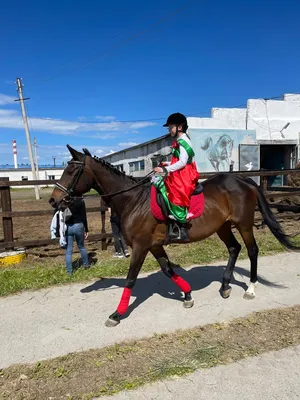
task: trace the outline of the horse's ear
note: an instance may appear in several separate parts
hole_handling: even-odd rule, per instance
[[[92,156],[88,149],[86,148],[84,148],[82,149],[85,155],[92,157]]]
[[[71,146],[67,144],[68,145],[66,145],[71,154],[73,159],[76,161],[81,161],[83,154],[79,152],[71,147]]]

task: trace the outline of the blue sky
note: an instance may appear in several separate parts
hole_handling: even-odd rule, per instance
[[[86,147],[99,156],[166,134],[162,124],[170,113],[179,111],[189,115],[208,113],[211,107],[228,107],[245,104],[248,98],[276,96],[288,92],[300,91],[299,71],[300,59],[299,47],[300,37],[300,1],[216,0],[212,1],[154,0],[141,2],[135,0],[107,2],[70,0],[16,1],[2,5],[0,20],[0,164],[12,163],[12,140],[17,139],[19,163],[26,163],[28,155],[19,104],[12,101],[16,96],[15,77],[23,78],[25,96],[31,98],[27,103],[32,138],[38,139],[40,163],[52,163],[52,155],[59,162],[69,157],[65,145],[69,143],[78,149]],[[150,27],[164,18],[156,27]]]

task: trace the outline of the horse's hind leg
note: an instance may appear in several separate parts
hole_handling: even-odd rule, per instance
[[[161,268],[163,273],[174,282],[185,295],[183,306],[186,308],[190,308],[194,306],[194,301],[191,295],[191,288],[188,282],[187,282],[182,278],[176,274],[172,267],[167,255],[163,247],[161,246],[153,246],[150,251],[154,257],[155,257]]]
[[[221,294],[223,298],[227,298],[230,296],[232,288],[231,288],[230,284],[232,277],[234,268],[239,254],[241,249],[241,246],[238,242],[232,232],[231,227],[231,223],[232,222],[228,221],[223,224],[221,228],[217,232],[219,237],[225,244],[228,250],[229,254],[229,259],[223,276],[223,280],[221,290]]]
[[[253,230],[253,226],[247,229],[243,229],[242,227],[237,226],[238,229],[242,237],[247,249],[251,267],[250,268],[250,283],[243,297],[246,299],[251,299],[255,298],[255,289],[257,285],[257,272],[258,256],[259,250],[254,237]]]

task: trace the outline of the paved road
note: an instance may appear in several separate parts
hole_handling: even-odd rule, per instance
[[[242,360],[237,363],[204,370],[199,370],[184,377],[170,379],[142,387],[134,391],[126,391],[112,397],[102,397],[98,400],[112,399],[117,400],[173,400],[178,399],[201,400],[237,400],[241,399],[254,400],[293,400],[300,399],[300,346],[298,346],[275,352],[266,353],[261,356]]]
[[[300,283],[300,255],[293,253],[285,253],[274,256],[261,257],[259,262],[260,284],[257,289],[257,297],[253,300],[242,300],[245,284],[249,278],[249,260],[238,261],[231,299],[223,300],[219,294],[220,283],[223,271],[222,262],[218,262],[216,266],[194,266],[187,270],[177,271],[191,283],[194,291],[195,305],[192,309],[184,309],[180,300],[181,294],[167,278],[160,272],[142,275],[139,279],[133,293],[136,297],[131,308],[131,315],[114,328],[107,328],[104,324],[109,314],[114,311],[119,301],[124,283],[124,279],[106,279],[88,283],[76,284],[20,294],[0,299],[0,369],[16,363],[32,362],[78,351],[101,347],[125,340],[150,336],[156,333],[164,333],[210,323],[229,320],[235,317],[244,316],[253,311],[293,305],[299,303]]]

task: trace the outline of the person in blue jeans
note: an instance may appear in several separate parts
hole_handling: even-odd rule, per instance
[[[67,244],[66,249],[66,268],[69,275],[72,275],[73,271],[72,264],[72,258],[74,238],[76,240],[77,246],[80,252],[84,268],[87,269],[89,268],[88,255],[86,250],[84,246],[84,241],[88,236],[88,229],[86,212],[85,203],[82,197],[76,197],[73,202],[68,206],[72,214],[66,222],[66,240]]]

